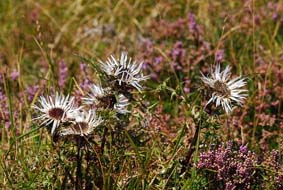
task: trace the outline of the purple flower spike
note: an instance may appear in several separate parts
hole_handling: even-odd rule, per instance
[[[189,22],[189,26],[190,30],[192,30],[196,29],[196,24],[195,17],[193,13],[189,13],[188,18]]]
[[[215,58],[216,62],[222,62],[223,61],[225,56],[224,51],[225,50],[217,50],[215,54]]]
[[[240,152],[244,154],[247,153],[248,150],[247,145],[248,144],[244,145],[241,145],[240,148]]]
[[[68,73],[68,69],[65,61],[63,60],[62,59],[59,63],[59,80],[58,84],[60,88],[63,88],[66,82]]]

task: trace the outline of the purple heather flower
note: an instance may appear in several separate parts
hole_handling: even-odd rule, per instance
[[[255,24],[260,25],[260,16],[259,15],[255,15],[254,19],[255,23]]]
[[[174,47],[171,54],[172,54],[173,59],[176,60],[180,55],[181,57],[183,52],[182,51],[182,46],[183,48],[182,42],[179,41],[175,43],[174,46]]]
[[[146,70],[146,68],[147,70],[149,66],[149,62],[148,61],[144,61],[143,66],[142,64],[142,69]]]
[[[179,71],[183,69],[183,66],[181,66],[185,63],[186,59],[186,49],[183,48],[183,46],[182,42],[179,41],[175,43],[172,50],[168,53],[171,58],[172,58],[173,62],[171,64],[172,69],[178,70]]]
[[[15,70],[14,69],[10,75],[10,78],[13,80],[17,80],[19,76],[19,72]]]
[[[59,80],[58,84],[60,88],[63,88],[66,82],[68,73],[68,69],[65,61],[63,60],[62,59],[59,63]]]
[[[153,51],[153,42],[151,40],[147,39],[145,39],[144,41],[143,39],[143,44],[149,53],[152,53]]]
[[[186,87],[184,87],[184,91],[185,93],[189,93],[190,92],[190,88]]]
[[[84,63],[80,63],[80,69],[82,72],[86,72],[87,65]]]
[[[236,186],[230,181],[226,183],[225,186],[225,190],[232,190],[236,189]]]
[[[215,54],[215,58],[216,62],[222,62],[224,59],[225,54],[224,56],[224,50],[220,49],[221,50],[217,50]]]
[[[244,145],[241,145],[240,148],[240,152],[244,154],[247,153],[248,150],[247,145],[248,144]]]
[[[274,12],[272,15],[272,20],[276,21],[277,20],[279,16],[277,12]]]
[[[27,95],[27,99],[30,103],[32,101],[35,95],[39,88],[39,85],[36,85],[32,86],[28,86],[26,90]]]
[[[225,189],[228,190],[239,188],[245,189],[249,189],[252,181],[252,177],[255,171],[254,167],[257,163],[257,158],[255,154],[248,150],[246,146],[242,146],[238,149],[233,149],[233,144],[230,140],[228,143],[222,143],[219,147],[215,149],[209,150],[200,154],[199,160],[197,164],[197,168],[202,169],[214,170],[216,173],[217,181],[225,185]]]
[[[271,10],[274,10],[275,8],[275,4],[273,2],[269,2],[268,4],[268,8]]]
[[[5,127],[8,128],[12,127],[11,126],[11,122],[10,121],[6,121],[5,123]]]
[[[150,76],[152,79],[157,80],[158,79],[158,75],[155,73],[151,73]]]
[[[3,91],[1,87],[0,88],[0,103],[1,101],[6,99],[6,95]]]
[[[159,57],[155,57],[154,60],[155,64],[160,64],[163,60],[162,56],[157,56]]]
[[[80,87],[83,89],[88,89],[91,85],[92,84],[90,80],[87,78],[81,83],[80,82]]]
[[[176,58],[178,57],[180,53],[180,49],[178,49],[174,48],[172,52],[172,56],[174,59],[178,59]]]
[[[191,30],[195,30],[196,28],[196,24],[195,17],[193,13],[189,13],[188,17],[189,25],[189,29]]]
[[[5,127],[8,128],[10,127],[11,123],[9,121],[9,112],[7,100],[7,96],[6,95],[3,91],[1,87],[0,88],[0,103],[1,109],[0,118],[0,122],[3,122]],[[14,115],[14,117],[17,117],[18,116],[17,111]]]
[[[186,77],[185,80],[184,87],[184,91],[185,93],[189,93],[190,91],[190,82],[189,78]]]

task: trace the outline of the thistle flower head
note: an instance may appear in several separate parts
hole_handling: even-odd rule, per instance
[[[101,61],[100,60],[101,68],[108,76],[110,76],[114,77],[114,80],[117,81],[119,86],[125,85],[125,84],[133,87],[140,91],[143,88],[140,84],[140,82],[148,79],[149,77],[148,76],[144,76],[141,70],[142,68],[143,63],[142,62],[138,64],[134,60],[132,63],[132,59],[127,57],[127,54],[123,53],[121,53],[120,59],[116,59],[114,56],[110,56],[106,61],[105,63]]]
[[[92,84],[90,87],[90,93],[88,93],[87,97],[83,98],[84,102],[87,104],[93,104],[98,105],[101,99],[107,95],[108,93],[108,89],[105,89],[98,85]]]
[[[69,95],[65,96],[61,95],[60,96],[58,92],[55,93],[55,97],[54,100],[51,96],[47,97],[41,96],[39,99],[39,106],[35,105],[32,107],[35,109],[39,111],[40,111],[41,115],[38,117],[33,119],[37,120],[36,119],[42,120],[42,121],[41,125],[45,124],[46,125],[52,124],[51,134],[53,134],[55,130],[60,124],[60,123],[65,121],[75,112],[81,109],[81,107],[77,108],[74,104],[74,97],[70,97]]]
[[[201,79],[205,85],[209,88],[211,92],[211,96],[208,102],[207,101],[207,105],[212,102],[215,102],[217,107],[220,106],[224,109],[226,113],[227,113],[231,112],[234,107],[234,104],[242,105],[244,100],[247,96],[247,90],[243,88],[246,84],[245,78],[242,78],[241,76],[231,79],[231,69],[228,65],[221,73],[220,69],[220,65],[218,64],[215,69],[216,70],[211,69],[211,76],[206,77],[201,72],[202,76]]]
[[[88,93],[87,97],[83,98],[85,104],[92,105],[98,110],[109,109],[113,109],[115,104],[117,103],[116,97],[115,96],[111,90],[110,88],[102,88],[101,86],[95,85],[93,84],[90,88],[91,93]]]
[[[77,115],[75,119],[75,122],[73,122],[66,128],[62,129],[59,133],[61,136],[70,135],[75,135],[86,136],[92,133],[95,128],[103,122],[103,120],[99,117],[97,117],[97,116],[93,110],[89,110],[89,112],[77,112]]]

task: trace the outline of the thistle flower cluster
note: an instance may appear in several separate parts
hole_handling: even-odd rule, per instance
[[[98,122],[93,122],[93,120],[89,120],[89,118],[87,117],[95,117],[93,116],[86,116],[86,113],[82,111],[81,107],[77,107],[75,106],[74,97],[60,95],[57,91],[54,98],[50,96],[48,97],[41,96],[39,99],[39,104],[41,105],[34,105],[33,108],[39,111],[42,114],[38,117],[33,119],[37,119],[42,121],[43,122],[39,125],[43,125],[47,126],[51,125],[51,134],[55,134],[53,133],[60,127],[58,126],[63,126],[65,123],[70,124],[70,126],[75,125],[79,125],[80,130],[78,131],[82,131],[86,130],[81,127],[80,126],[87,126],[88,129],[94,128],[97,123]],[[67,133],[67,132],[63,130],[64,131],[60,134],[70,134],[71,132]],[[86,133],[81,133],[79,134],[83,136],[85,134],[89,133],[89,131]],[[83,121],[85,125],[80,125]],[[100,117],[96,120],[101,121]],[[74,128],[72,127],[69,129],[71,130]],[[79,120],[78,122],[78,118],[80,118]]]
[[[82,105],[78,106],[75,101],[75,97],[69,95],[65,96],[56,92],[54,97],[50,96],[41,96],[39,99],[39,105],[32,106],[41,113],[35,120],[41,120],[41,125],[50,126],[51,128],[51,134],[58,133],[62,136],[67,135],[74,135],[87,136],[91,134],[97,126],[101,125],[105,120],[96,113],[106,110],[121,114],[129,114],[128,107],[130,103],[128,98],[126,96],[135,88],[140,92],[142,88],[140,82],[146,80],[148,76],[143,76],[141,71],[142,63],[138,64],[135,62],[131,62],[131,57],[129,60],[125,53],[122,53],[120,59],[116,59],[112,55],[104,64],[101,60],[101,69],[107,76],[107,81],[101,81],[106,85],[96,84],[89,84],[89,92],[82,98]],[[84,109],[88,106],[89,110]]]

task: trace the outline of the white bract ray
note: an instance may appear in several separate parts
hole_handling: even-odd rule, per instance
[[[125,114],[130,112],[129,111],[127,108],[130,103],[129,102],[128,97],[127,99],[124,95],[120,94],[119,94],[117,99],[117,103],[115,104],[114,105],[114,110],[119,113],[121,114]]]
[[[94,84],[93,83],[90,87],[90,93],[87,94],[87,97],[83,98],[81,99],[83,99],[85,104],[94,104],[98,105],[100,101],[100,99],[106,96],[108,91],[108,89],[105,89],[98,85]]]

